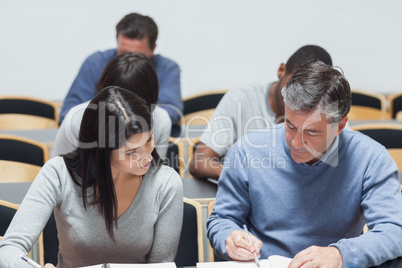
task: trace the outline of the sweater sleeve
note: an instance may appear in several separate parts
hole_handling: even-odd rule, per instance
[[[177,124],[182,114],[183,110],[183,105],[181,93],[180,74],[180,69],[178,65],[172,61],[165,60],[164,63],[157,67],[159,87],[158,105],[162,108],[166,110],[171,120],[173,125]]]
[[[155,107],[154,114],[153,112],[155,122],[154,127],[154,131],[155,147],[160,157],[164,159],[167,155],[168,148],[169,144],[169,139],[172,127],[172,124],[169,116],[167,112],[163,109],[159,107]]]
[[[236,91],[229,91],[223,96],[215,110],[211,119],[209,122],[210,128],[206,128],[203,132],[201,136],[200,141],[205,144],[217,154],[221,157],[225,156],[228,152],[229,148],[237,141],[239,137],[238,134],[240,134],[238,130],[241,129],[238,120],[239,115],[237,115],[237,105],[240,105],[235,97],[233,97]]]
[[[243,152],[236,147],[238,146],[233,146],[229,151],[225,160],[225,163],[218,184],[218,190],[213,211],[207,221],[207,234],[211,244],[214,249],[216,254],[228,260],[230,259],[226,250],[226,240],[234,230],[242,230],[242,225],[246,224],[250,209],[250,204],[248,178],[248,170],[244,167],[239,169],[239,165],[246,162],[246,157]]]
[[[402,255],[402,216],[402,202],[397,166],[384,148],[371,167],[368,168],[363,182],[361,205],[368,226],[370,231],[358,237],[347,239],[343,239],[332,245],[336,247],[340,250],[343,261],[343,267],[367,267],[379,265],[387,260],[393,259]]]
[[[21,260],[21,254],[27,254],[32,248],[33,244],[37,241],[39,236],[46,224],[52,212],[54,207],[58,204],[61,197],[61,186],[59,173],[67,169],[61,167],[64,163],[62,158],[58,157],[50,160],[46,163],[37,176],[32,184],[6,232],[4,237],[0,244],[0,267],[6,268],[10,267],[32,267]]]
[[[91,55],[85,60],[80,69],[64,101],[63,106],[60,113],[59,121],[60,125],[71,108],[86,101],[88,101],[95,97],[96,93],[96,89],[100,74],[98,68],[93,68],[93,66]]]
[[[147,263],[172,262],[175,260],[182,226],[183,210],[183,188],[181,180],[178,174],[171,169],[170,176],[166,181],[165,187],[160,190],[158,204],[159,202],[159,214],[154,229],[154,239],[151,250],[148,255]],[[170,173],[165,171],[161,172],[164,175]]]

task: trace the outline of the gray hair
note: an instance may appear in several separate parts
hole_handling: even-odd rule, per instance
[[[344,116],[349,112],[351,104],[351,96],[350,85],[344,76],[337,70],[332,67],[325,64],[319,60],[315,59],[300,66],[292,76],[282,90],[282,95],[284,100],[284,104],[288,106],[292,111],[309,112],[317,111],[324,114],[331,124],[339,123]]]

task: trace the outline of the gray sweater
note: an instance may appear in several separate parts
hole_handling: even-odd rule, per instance
[[[114,230],[116,244],[108,236],[103,217],[99,214],[97,206],[89,205],[85,211],[82,202],[80,187],[74,183],[61,157],[55,157],[47,162],[38,175],[29,190],[4,237],[0,245],[0,267],[30,267],[21,260],[20,255],[28,252],[42,231],[51,213],[54,209],[58,232],[59,246],[58,267],[75,267],[92,265],[106,262],[117,263],[131,263],[164,262],[174,261],[179,240],[182,224],[183,202],[182,183],[178,174],[171,168],[163,166],[158,169],[150,169],[144,177],[139,190],[133,202],[124,214],[118,218],[118,228]]]

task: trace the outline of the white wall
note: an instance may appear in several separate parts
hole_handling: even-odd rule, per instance
[[[259,0],[251,1],[229,0],[158,0],[84,1],[80,0],[58,1],[0,0],[0,94],[23,94],[54,100],[63,100],[82,62],[89,53],[115,46],[115,25],[126,13],[137,12],[149,15],[154,18],[159,27],[160,34],[157,43],[157,52],[176,60],[182,68],[182,95],[186,96],[207,90],[222,88],[230,88],[254,82],[268,82],[275,79],[277,67],[289,57],[299,47],[306,44],[318,44],[329,51],[335,64],[342,68],[352,87],[386,94],[402,91],[401,69],[402,57],[402,1],[397,0],[381,1],[364,0],[354,1],[343,0],[335,1],[275,1]]]

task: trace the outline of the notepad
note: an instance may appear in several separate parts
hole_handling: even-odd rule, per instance
[[[215,262],[197,263],[197,268],[251,268],[256,268],[256,265],[254,261],[247,262],[225,261],[223,262]],[[277,255],[273,255],[268,258],[269,259],[261,260],[260,261],[260,268],[287,268],[292,259],[290,258],[285,257]]]
[[[82,268],[177,268],[175,263],[173,262],[170,262],[166,263],[160,263],[140,264],[116,264],[112,263],[102,264],[91,266],[79,267]]]

